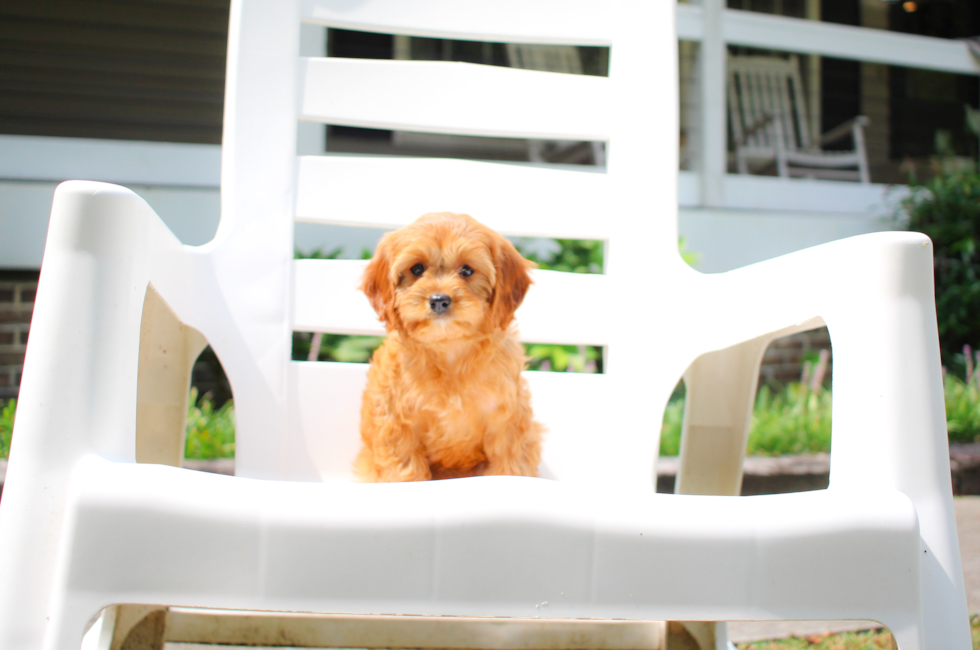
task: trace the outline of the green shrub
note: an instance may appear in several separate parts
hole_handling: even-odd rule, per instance
[[[385,337],[330,334],[317,334],[306,332],[293,332],[292,360],[310,360],[310,352],[319,337],[317,361],[333,361],[355,363],[367,363],[374,351],[383,341]]]
[[[969,346],[964,346],[962,358],[965,369],[965,379],[961,379],[949,372],[944,373],[944,387],[948,434],[950,442],[980,442],[980,353],[974,354]]]
[[[601,372],[602,356],[602,349],[596,346],[584,346],[525,343],[525,354],[529,357],[528,368],[532,370],[568,372],[583,372],[590,373]]]
[[[0,457],[5,458],[9,457],[9,452],[16,408],[16,399],[9,399],[6,403],[0,402]]]
[[[912,180],[909,196],[900,203],[910,229],[926,234],[933,240],[937,314],[943,362],[947,367],[961,369],[957,355],[964,345],[980,339],[980,175],[974,171],[945,168],[929,181],[922,183]]]
[[[235,424],[234,407],[231,399],[215,411],[209,393],[198,398],[197,388],[191,388],[187,420],[187,431],[185,449],[185,458],[194,459],[234,458],[235,454]]]
[[[660,441],[660,456],[679,456],[685,402],[683,394],[678,397],[672,397],[666,407],[664,415]]]
[[[831,444],[832,395],[830,390],[823,386],[829,363],[829,350],[823,350],[813,359],[805,360],[802,380],[777,389],[764,385],[758,389],[751,420],[746,452],[751,455],[774,455],[829,452]],[[677,455],[679,451],[684,409],[684,392],[679,386],[666,407],[661,437],[660,454],[666,456]]]
[[[604,242],[598,240],[554,239],[559,248],[543,256],[528,250],[520,240],[515,245],[519,252],[526,258],[536,263],[540,269],[568,272],[583,273],[602,273],[603,267]]]
[[[747,449],[748,455],[773,455],[830,452],[832,399],[831,391],[823,388],[813,390],[805,383],[793,382],[780,389],[774,389],[763,385],[758,391],[752,417]],[[683,396],[671,400],[666,407],[661,437],[660,454],[664,456],[678,455],[679,451],[684,409]]]

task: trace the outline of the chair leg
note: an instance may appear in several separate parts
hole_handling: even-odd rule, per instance
[[[115,625],[109,650],[163,650],[168,610],[162,607],[151,605],[117,605],[116,610]]]
[[[778,171],[778,175],[783,178],[789,178],[790,176],[787,155],[787,146],[784,132],[781,121],[778,119],[773,120],[775,134],[776,154],[776,159]]]
[[[727,650],[728,643],[727,626],[726,622],[710,622],[689,621],[681,623],[697,644],[700,650]]]
[[[754,404],[759,368],[763,353],[774,335],[766,335],[729,348],[704,354],[694,361],[685,374],[686,398],[679,467],[675,488],[676,494],[725,495],[738,495],[741,489],[742,471],[749,425]],[[722,650],[727,647],[727,625],[723,622],[684,622],[685,627],[702,650]]]
[[[749,174],[749,170],[746,157],[743,150],[737,148],[736,155],[736,161],[737,173],[745,175]]]
[[[893,644],[893,648],[897,646],[897,650],[925,650],[926,646],[924,642],[922,631],[918,626],[907,626],[899,627],[889,627],[894,640]]]
[[[858,169],[861,183],[870,183],[870,176],[863,130],[863,126],[859,123],[855,123],[853,127],[853,137],[855,148],[859,158]]]
[[[742,471],[748,432],[755,396],[759,368],[762,356],[773,335],[769,334],[725,349],[707,353],[697,358],[685,373],[686,401],[680,452],[680,460],[675,490],[677,494],[723,495],[738,495],[741,489]]]
[[[192,367],[197,357],[207,345],[206,339],[197,331],[181,323],[152,285],[148,285],[143,306],[141,325],[137,387],[136,461],[140,462],[181,466],[183,460],[189,387]]]

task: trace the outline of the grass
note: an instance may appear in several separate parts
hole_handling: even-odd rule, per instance
[[[831,452],[831,432],[832,392],[823,385],[828,355],[824,353],[816,364],[805,364],[803,380],[780,387],[761,386],[758,391],[751,421],[747,450],[748,455],[776,455]],[[971,352],[968,347],[964,352],[966,360],[966,377],[962,379],[950,373],[944,373],[944,385],[949,441],[959,443],[980,442],[980,354],[976,364],[970,363]],[[662,429],[660,454],[664,456],[678,455],[684,410],[683,391],[677,391],[666,407]]]
[[[185,459],[204,459],[233,458],[235,454],[235,417],[233,404],[230,400],[216,410],[209,393],[199,397],[196,388],[191,388],[187,421],[187,432],[185,450]],[[8,458],[16,404],[16,399],[11,399],[4,403],[0,402],[0,458]]]
[[[805,383],[793,382],[779,390],[764,386],[759,389],[752,417],[747,450],[748,455],[775,455],[830,452],[832,395],[830,390],[823,388],[812,390]],[[684,409],[683,395],[670,400],[666,409],[661,437],[660,454],[666,456],[678,455]]]
[[[965,375],[964,380],[944,370],[944,387],[949,437],[951,442],[980,442],[980,352],[974,354],[969,345],[963,347],[962,358],[964,362]]]
[[[809,635],[805,637],[791,637],[783,639],[747,642],[736,644],[737,650],[796,650],[800,649],[825,650],[866,650],[889,649],[895,648],[893,638],[890,632],[884,629],[832,634]],[[972,635],[972,645],[975,650],[980,650],[980,615],[973,615],[970,620]]]

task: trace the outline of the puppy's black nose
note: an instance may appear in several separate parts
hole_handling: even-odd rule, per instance
[[[450,307],[452,300],[450,297],[444,294],[435,294],[430,296],[429,303],[431,310],[438,314],[442,314]]]

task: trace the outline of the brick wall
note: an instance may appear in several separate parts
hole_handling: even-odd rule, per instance
[[[38,272],[2,272],[0,276],[0,398],[16,397],[20,380],[37,285]]]
[[[822,349],[831,350],[830,334],[825,327],[777,339],[770,344],[764,355],[760,372],[759,383],[780,384],[800,380],[804,361],[809,356],[817,356]],[[824,385],[829,386],[833,363],[831,358]]]

